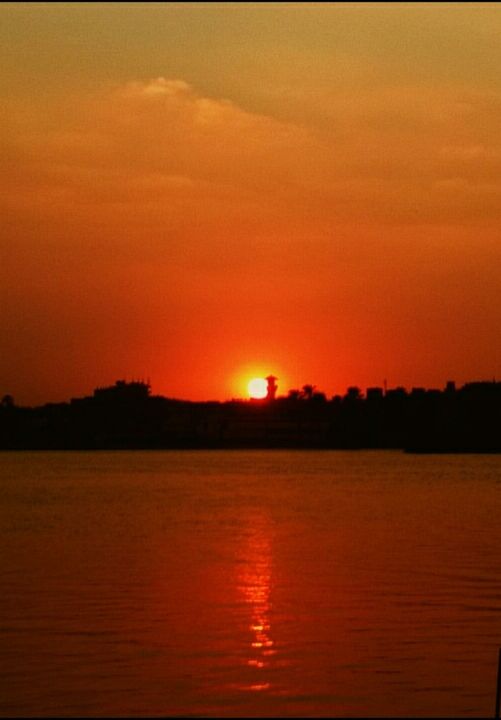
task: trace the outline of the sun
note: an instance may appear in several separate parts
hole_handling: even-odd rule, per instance
[[[264,399],[267,395],[268,390],[268,386],[267,381],[263,378],[254,378],[249,381],[248,385],[248,389],[249,395],[252,399]]]

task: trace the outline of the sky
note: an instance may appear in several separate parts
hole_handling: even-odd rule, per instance
[[[442,387],[448,382],[501,378],[501,5],[492,3],[143,3],[3,3],[0,7],[0,274],[0,396],[10,393],[18,404],[38,404],[87,394],[118,379],[149,379],[153,393],[193,400],[222,400],[246,396],[247,380],[272,373],[278,377],[279,395],[308,383],[330,396],[356,386]]]

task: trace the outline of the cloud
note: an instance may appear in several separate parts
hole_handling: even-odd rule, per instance
[[[228,100],[203,97],[184,81],[159,78],[149,81],[128,83],[96,101],[78,121],[80,126],[72,135],[58,131],[48,141],[47,151],[55,162],[72,164],[75,169],[90,165],[103,169],[104,177],[110,169],[124,173],[124,182],[135,182],[141,175],[158,179],[159,185],[169,189],[164,177],[184,177],[192,188],[196,183],[239,187],[243,190],[258,183],[264,189],[302,172],[296,158],[316,144],[307,131],[300,127],[244,110]]]
[[[323,110],[324,122],[307,126],[247,110],[228,99],[205,96],[183,79],[159,77],[132,81],[83,96],[77,94],[51,106],[43,119],[22,107],[12,108],[11,129],[4,146],[3,201],[10,209],[56,218],[57,213],[82,219],[92,206],[96,210],[90,222],[100,222],[103,229],[126,221],[129,226],[168,227],[182,233],[205,233],[242,236],[252,231],[286,238],[322,232],[339,223],[477,222],[479,197],[486,203],[486,217],[501,216],[497,192],[501,155],[495,122],[499,99],[496,94],[408,85],[316,94],[314,100],[305,95],[304,102],[315,102]],[[442,184],[463,177],[462,202],[444,201]]]
[[[145,97],[166,96],[170,97],[178,95],[186,95],[192,93],[190,85],[183,80],[173,79],[166,79],[163,77],[159,77],[145,82],[131,82],[127,84],[123,90],[124,94],[129,94],[135,96]]]

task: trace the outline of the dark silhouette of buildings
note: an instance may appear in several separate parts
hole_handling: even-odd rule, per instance
[[[292,389],[285,397],[277,396],[277,378],[270,375],[267,379],[269,391],[264,402],[237,400],[226,402],[191,402],[152,395],[149,383],[117,381],[114,386],[97,388],[91,396],[73,399],[68,403],[53,403],[33,408],[16,406],[10,395],[5,395],[0,405],[0,449],[201,448],[399,448],[414,452],[501,452],[501,382],[471,382],[458,389],[450,380],[443,390],[419,388],[368,388],[365,394],[356,386],[349,387],[346,393],[328,399],[312,385],[304,385],[301,391]]]

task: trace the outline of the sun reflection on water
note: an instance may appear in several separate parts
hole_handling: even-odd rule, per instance
[[[241,571],[239,577],[239,588],[250,610],[250,622],[248,627],[251,633],[246,664],[251,669],[255,671],[254,676],[243,688],[256,692],[268,690],[271,686],[266,671],[269,667],[272,657],[276,652],[271,634],[270,614],[271,610],[271,603],[270,599],[272,568],[272,557],[270,524],[268,519],[262,515],[253,519],[252,526],[248,529],[247,539],[243,549]]]

